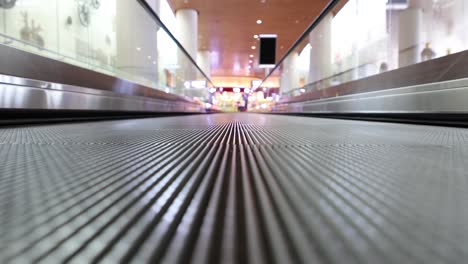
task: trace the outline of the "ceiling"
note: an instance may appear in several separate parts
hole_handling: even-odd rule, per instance
[[[252,51],[251,46],[258,46],[257,40],[252,37],[256,34],[278,34],[277,55],[277,60],[279,60],[308,26],[318,15],[328,2],[328,0],[168,0],[174,11],[185,8],[196,9],[199,13],[199,50],[207,50],[211,51],[212,76],[248,76],[262,78],[266,75],[264,69],[259,69],[257,64],[258,54],[258,49]],[[251,53],[254,57],[251,70],[248,69]],[[262,20],[262,24],[257,24],[258,19]]]

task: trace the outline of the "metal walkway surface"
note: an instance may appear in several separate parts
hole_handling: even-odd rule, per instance
[[[83,263],[94,262],[117,263],[443,263],[468,263],[468,130],[452,128],[253,114],[217,114],[178,117],[65,124],[9,128],[0,128],[0,263],[61,262]]]

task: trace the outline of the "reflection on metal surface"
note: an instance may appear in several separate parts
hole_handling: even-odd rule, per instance
[[[4,84],[0,84],[0,109],[27,109],[56,110],[92,110],[115,111],[173,112],[203,112],[203,105],[181,101],[170,101],[163,98],[148,98],[140,96],[125,96],[114,93],[85,88],[49,83],[6,76],[0,76],[1,82],[9,82],[15,85]],[[23,85],[28,83],[30,86]]]
[[[52,88],[61,90],[63,89],[80,92],[87,88],[86,93],[99,94],[108,94],[103,92],[110,92],[114,97],[118,94],[136,96],[142,96],[165,100],[188,102],[192,102],[191,98],[171,94],[123,79],[90,70],[66,63],[23,51],[15,49],[11,47],[0,45],[0,73],[7,76],[0,76],[1,82],[11,84],[38,87],[50,86]]]
[[[468,78],[459,80],[435,83],[371,92],[310,101],[280,104],[275,107],[274,112],[294,112],[317,113],[417,113],[468,113],[468,107],[466,103],[468,96]]]
[[[2,41],[0,48],[0,73],[14,76],[103,90],[118,89],[114,92],[131,90],[126,94],[148,96],[152,94],[172,100],[179,100],[182,96],[189,100],[200,101],[207,100],[208,93],[206,89],[198,91],[183,89],[181,83],[189,79],[202,80],[211,85],[211,81],[173,36],[145,1],[115,1],[85,0],[63,1],[53,0],[44,4],[40,1],[22,1],[20,5],[12,11],[2,11],[1,33]],[[15,1],[0,0],[0,9],[14,5]],[[185,65],[188,69],[175,69],[171,67],[178,64]],[[194,76],[190,78],[186,76],[186,71],[195,72]],[[167,95],[166,90],[179,96]],[[123,84],[123,87],[116,87],[114,83]],[[156,6],[153,2],[151,6]]]

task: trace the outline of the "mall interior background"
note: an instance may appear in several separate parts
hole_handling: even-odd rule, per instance
[[[202,70],[196,69],[163,29],[147,15],[140,5],[128,0],[58,0],[52,1],[18,0],[12,8],[0,9],[0,40],[3,44],[125,79],[166,92],[190,97],[206,106],[234,112],[247,101],[250,110],[267,111],[282,96],[293,96],[315,89],[324,89],[342,83],[363,78],[387,71],[462,51],[468,48],[468,2],[464,0],[356,0],[342,1],[342,5],[320,23],[301,44],[289,54],[275,72],[259,75],[251,72],[250,68],[257,68],[257,51],[253,51],[255,57],[249,65],[232,65],[240,71],[236,76],[211,76],[211,66],[219,62],[219,51],[197,45],[197,22],[204,15],[192,10],[175,10],[171,7],[172,1],[152,0],[147,1],[168,29],[181,43]]]

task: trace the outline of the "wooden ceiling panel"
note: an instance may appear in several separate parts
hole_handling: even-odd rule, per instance
[[[185,8],[196,9],[199,13],[199,49],[212,51],[212,76],[241,76],[264,77],[264,70],[258,68],[258,49],[252,51],[251,46],[258,46],[257,40],[252,37],[256,34],[278,34],[277,61],[281,58],[299,36],[318,15],[328,2],[328,0],[168,0],[174,11]],[[250,53],[255,55],[252,70],[248,70]],[[259,25],[255,22],[259,19],[264,22]]]

